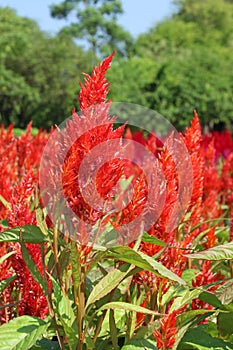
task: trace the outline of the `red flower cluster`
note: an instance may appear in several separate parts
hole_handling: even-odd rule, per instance
[[[195,241],[205,249],[215,246],[218,242],[216,227],[226,225],[226,217],[232,217],[233,211],[233,140],[228,132],[203,136],[196,112],[189,128],[180,136],[188,151],[192,167],[192,192],[185,215],[181,217],[177,226],[169,226],[175,208],[178,212],[177,201],[187,196],[187,188],[179,189],[179,174],[171,151],[174,147],[172,136],[169,136],[166,148],[152,133],[145,137],[142,132],[132,133],[124,125],[114,130],[114,118],[110,117],[109,109],[111,102],[106,100],[109,87],[105,75],[113,57],[113,53],[94,69],[91,76],[86,75],[85,85],[81,85],[79,100],[81,112],[79,117],[73,109],[73,118],[67,123],[65,136],[61,135],[56,150],[52,150],[59,161],[59,154],[64,144],[72,144],[62,164],[62,189],[69,206],[76,215],[89,224],[94,224],[101,219],[104,224],[111,223],[121,237],[120,243],[124,243],[125,232],[121,232],[123,226],[134,220],[142,213],[149,194],[147,181],[142,170],[134,163],[120,157],[109,160],[99,167],[95,180],[98,198],[93,191],[93,182],[94,164],[98,169],[101,159],[92,164],[93,158],[87,163],[89,171],[84,179],[79,178],[81,163],[91,150],[100,144],[117,140],[121,143],[124,139],[136,141],[155,155],[162,170],[166,187],[165,201],[159,218],[147,233],[166,242],[166,248],[147,242],[142,242],[139,247],[140,251],[150,256],[159,255],[158,260],[165,266],[181,277],[186,268],[198,268],[183,255],[193,250]],[[33,138],[30,123],[25,134],[18,138],[13,135],[13,125],[6,129],[2,126],[0,132],[0,231],[4,230],[6,226],[11,227],[27,224],[36,224],[35,210],[36,188],[38,184],[38,171],[43,149],[47,141],[47,134],[41,131]],[[0,271],[0,278],[4,279],[16,273],[16,279],[0,294],[4,304],[13,306],[0,309],[0,318],[2,323],[13,317],[16,309],[18,314],[35,315],[44,318],[48,310],[43,292],[31,276],[22,258],[18,244],[0,244],[0,257],[11,251],[16,252],[3,262]],[[175,344],[177,328],[177,317],[183,310],[176,310],[168,314],[172,301],[165,310],[158,310],[166,313],[154,335],[159,349],[170,349]],[[147,271],[142,271],[132,279],[138,286],[145,285],[147,289],[147,297],[142,304],[144,307],[151,296],[167,292],[172,283]],[[121,179],[131,179],[133,195],[129,198],[124,198],[124,192],[114,207],[116,208],[122,198],[129,200],[127,206],[118,212],[110,213],[111,204],[114,200],[118,184]],[[201,268],[193,282],[194,287],[220,280],[224,277],[211,271],[211,262],[201,263]],[[40,246],[28,243],[28,247],[40,272],[42,272]],[[100,196],[110,206],[105,208],[93,208],[83,197],[84,186],[88,198],[95,204]],[[143,157],[132,148],[132,160]],[[80,225],[77,234],[85,236],[84,227]],[[195,299],[190,307],[199,308],[201,304]],[[144,316],[140,314],[137,318],[138,325],[143,323]],[[56,184],[56,172],[51,169],[50,175],[54,176]],[[233,225],[232,223],[229,240],[233,238]],[[137,237],[138,232],[130,232],[131,237]],[[150,173],[152,180],[156,184],[153,173]],[[145,163],[146,168],[150,169],[150,164]],[[186,176],[184,165],[182,176]],[[219,218],[217,223],[212,221]],[[14,296],[18,296],[16,301]]]
[[[47,133],[40,130],[36,136],[31,135],[31,122],[27,128],[26,133],[17,138],[13,133],[13,124],[6,129],[2,126],[0,130],[0,201],[0,232],[4,231],[6,226],[10,228],[27,224],[36,224],[35,210],[33,209],[36,199],[36,189],[38,182],[38,171],[43,149],[47,141]],[[16,309],[19,315],[28,314],[44,318],[48,311],[46,299],[41,289],[32,277],[22,258],[19,245],[16,243],[0,243],[0,257],[12,251],[14,254],[12,255],[1,264],[0,275],[0,281],[15,274],[16,278],[0,295],[4,305],[9,305],[8,307],[0,309],[0,317],[2,323],[13,317]],[[33,256],[37,266],[41,271],[42,267],[40,248],[37,244],[27,244],[27,247]]]

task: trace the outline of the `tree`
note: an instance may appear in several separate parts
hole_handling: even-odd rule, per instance
[[[114,50],[115,49],[124,56],[128,54],[132,48],[132,36],[117,23],[118,16],[123,13],[122,5],[120,0],[64,0],[60,5],[51,5],[51,14],[53,18],[64,19],[73,18],[76,20],[71,22],[69,25],[63,28],[61,32],[69,33],[71,37],[80,40],[86,40],[93,53],[96,55],[104,55]]]
[[[176,12],[173,17],[175,20],[177,19],[181,20],[186,23],[196,23],[200,30],[206,43],[215,41],[216,45],[228,46],[232,46],[233,34],[232,28],[233,14],[233,0],[176,0],[173,2],[176,4],[177,8]]]
[[[187,125],[192,116],[193,108],[198,110],[202,124],[211,127],[221,122],[228,126],[233,122],[232,98],[233,82],[232,32],[231,27],[233,12],[233,2],[221,0],[180,0],[175,12],[171,18],[166,19],[138,37],[136,44],[137,61],[141,66],[133,65],[134,58],[130,59],[131,63],[121,62],[117,70],[118,83],[121,87],[120,92],[111,91],[113,100],[117,100],[126,91],[125,101],[130,96],[131,102],[144,101],[144,105],[159,112],[169,119],[176,127],[180,129]],[[132,74],[127,73],[127,65],[132,66],[134,70]],[[134,86],[131,92],[127,89],[126,84]],[[149,74],[140,74],[148,70]],[[125,75],[118,73],[125,70]],[[135,80],[140,87],[135,86]]]
[[[80,48],[68,37],[64,35],[60,35],[53,37],[48,36],[40,30],[36,22],[28,19],[17,16],[15,12],[8,8],[0,8],[0,111],[1,119],[7,124],[14,122],[16,126],[24,128],[29,121],[33,119],[33,125],[39,127],[48,127],[55,123],[58,124],[71,114],[71,110],[75,103],[82,71],[88,70],[91,65],[88,53],[86,53]]]

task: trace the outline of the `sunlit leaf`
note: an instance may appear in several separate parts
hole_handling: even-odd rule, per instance
[[[147,270],[161,276],[166,277],[171,280],[180,284],[185,285],[185,281],[175,274],[168,269],[159,262],[156,261],[151,257],[141,252],[137,251],[137,252],[130,248],[125,246],[120,246],[118,247],[112,248],[109,253],[110,256],[115,258],[121,261],[124,261],[139,267],[143,269],[143,270]]]
[[[211,260],[232,260],[233,258],[233,242],[231,242],[223,245],[221,245],[199,252],[191,254],[184,254],[186,257],[194,259]]]
[[[153,244],[164,247],[165,246],[168,244],[159,239],[151,235],[150,235],[146,232],[144,232],[142,236],[142,242],[152,243]]]
[[[21,227],[15,227],[10,229],[4,230],[6,231],[1,232],[0,238],[0,242],[19,242],[20,240],[20,235],[22,232],[22,235],[24,242],[31,243],[41,243],[45,242],[46,238],[45,236],[40,229],[40,228],[34,225],[25,225]]]
[[[35,344],[37,340],[41,338],[46,331],[50,324],[49,322],[45,322],[39,318],[30,316],[22,316],[14,319],[8,323],[4,324],[0,327],[0,350],[24,350],[29,349]]]
[[[205,332],[206,325],[201,325],[197,327],[192,329],[189,329],[186,333],[178,347],[178,350],[189,350],[193,349],[200,350],[228,350],[233,349],[233,344],[228,343],[221,339],[213,337]]]
[[[51,276],[50,278],[51,278],[53,286],[53,300],[54,308],[58,317],[58,318],[62,325],[64,329],[70,348],[71,349],[76,349],[76,348],[78,341],[78,332],[77,325],[75,321],[76,319],[75,315],[74,310],[72,307],[72,302],[62,291],[59,285],[55,279]]]
[[[115,269],[111,271],[100,280],[98,284],[96,284],[90,294],[86,304],[86,309],[87,309],[89,305],[102,298],[105,296],[120,284],[120,283],[128,273],[129,272],[129,268],[130,267],[125,264],[119,269]]]
[[[220,301],[225,305],[231,303],[233,300],[233,279],[232,279],[228,281],[223,285],[219,287],[217,292],[216,293],[217,296]]]
[[[125,350],[144,350],[142,349],[151,350],[158,350],[157,345],[156,347],[156,342],[148,339],[134,339],[132,340],[131,340],[127,343],[120,349]]]
[[[1,264],[7,259],[11,256],[16,253],[16,251],[12,251],[6,254],[1,257],[0,258],[0,264]]]
[[[128,311],[138,312],[140,313],[153,315],[162,316],[160,313],[156,312],[140,306],[124,302],[111,302],[102,306],[99,310],[100,311],[108,309],[122,309]]]

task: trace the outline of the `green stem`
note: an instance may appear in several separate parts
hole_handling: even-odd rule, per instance
[[[58,232],[56,227],[54,227],[53,232],[54,233],[53,248],[54,257],[55,265],[60,286],[65,296],[66,294],[66,292],[64,288],[63,283],[61,272],[59,261],[58,254]]]
[[[76,242],[72,241],[71,244],[71,254],[72,272],[74,287],[74,296],[75,302],[77,309],[76,316],[76,320],[78,331],[78,335],[79,339],[77,348],[78,350],[82,350],[84,341],[83,324],[85,305],[85,266],[82,265],[80,261],[80,257],[79,250],[77,246]]]
[[[102,324],[104,320],[105,316],[107,312],[107,310],[104,310],[101,316],[98,321],[95,332],[93,339],[94,344],[95,343],[97,339],[99,333],[101,329]],[[108,300],[108,302],[111,302],[115,291],[115,289],[113,289],[110,293]]]

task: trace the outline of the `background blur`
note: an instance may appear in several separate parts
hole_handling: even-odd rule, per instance
[[[111,85],[110,97],[116,102],[133,102],[154,109],[171,121],[179,130],[187,126],[193,115],[193,109],[197,110],[203,126],[211,129],[216,128],[231,127],[233,120],[232,96],[233,78],[233,0],[146,0],[142,1],[98,0],[45,0],[35,3],[24,0],[0,0],[0,121],[7,125],[13,122],[17,127],[24,128],[31,119],[35,127],[49,128],[53,124],[58,124],[70,115],[73,107],[78,109],[77,96],[79,89],[79,82],[83,79],[82,72],[91,73],[92,67],[115,49],[118,50],[108,75]]]

